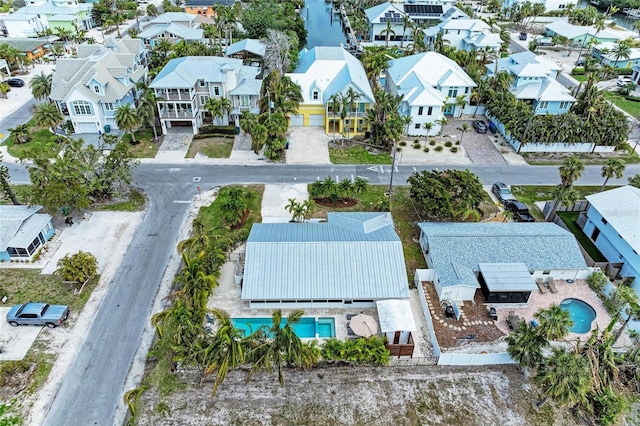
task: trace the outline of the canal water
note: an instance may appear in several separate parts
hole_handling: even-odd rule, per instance
[[[635,21],[634,17],[633,19],[621,13],[615,13],[611,18],[616,24],[622,27],[627,29],[632,30],[633,24]],[[577,7],[581,8],[585,8],[590,5],[595,7],[585,0],[578,1]],[[602,11],[598,10],[598,12],[602,14]]]
[[[341,25],[339,14],[332,11],[332,3],[321,0],[306,0],[305,7],[301,9],[301,15],[305,22],[305,27],[308,31],[305,48],[310,49],[316,46],[338,46],[347,44],[346,38]]]

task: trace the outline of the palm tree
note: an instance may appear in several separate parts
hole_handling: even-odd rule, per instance
[[[231,101],[226,98],[221,98],[217,99],[211,98],[206,101],[205,108],[211,115],[214,120],[219,118],[222,119],[231,112]]]
[[[336,127],[336,118],[341,106],[342,102],[342,95],[339,93],[334,93],[329,99],[328,108],[330,108],[333,115],[333,143],[335,143]]]
[[[49,74],[47,75],[42,72],[41,71],[40,75],[35,76],[30,82],[29,84],[33,97],[39,100],[48,99],[51,92],[51,89],[53,74]]]
[[[571,326],[573,326],[573,322],[570,318],[569,311],[563,309],[559,306],[553,303],[550,307],[540,310],[533,315],[538,320],[539,324],[536,328],[536,331],[547,340],[559,340],[567,335]]]
[[[600,192],[604,191],[607,183],[610,178],[614,177],[618,179],[622,178],[625,168],[625,164],[624,160],[617,158],[610,158],[605,161],[602,170],[601,175],[605,180],[602,186]]]
[[[25,123],[25,124],[18,125],[14,128],[9,128],[9,136],[13,139],[16,144],[24,144],[29,142],[32,140],[31,131],[29,125]]]
[[[467,123],[463,123],[461,127],[456,129],[461,132],[460,144],[462,143],[463,137],[465,133],[469,130],[469,126]]]
[[[460,114],[462,114],[462,112],[468,103],[465,95],[463,94],[456,96],[456,104],[459,106],[460,110]]]
[[[141,82],[137,84],[137,88],[141,91],[141,95],[138,101],[138,110],[140,114],[141,121],[152,128],[154,136],[154,142],[158,138],[156,126],[156,123],[158,119],[157,101],[162,99],[157,98],[153,89],[149,88],[145,82]]]
[[[385,34],[385,48],[389,48],[389,44],[390,36],[393,34],[395,37],[396,32],[392,29],[391,20],[387,18],[387,25],[385,29],[381,31],[380,35]]]
[[[296,84],[287,76],[281,76],[275,71],[271,71],[263,81],[261,89],[260,110],[262,114],[271,112],[278,111],[287,116],[297,113],[300,103],[303,99],[300,87]]]
[[[283,326],[283,318],[280,308],[272,313],[272,325],[267,332],[270,337],[263,338],[261,343],[254,349],[255,359],[249,377],[256,371],[263,369],[270,372],[276,367],[280,384],[284,386],[284,381],[283,368],[288,365],[307,369],[314,365],[317,361],[318,357],[317,353],[311,346],[303,344],[299,337],[294,332],[294,325],[298,323],[304,313],[302,310],[295,310],[290,313]]]
[[[354,118],[349,120],[354,122],[354,132],[357,131],[357,118],[358,106],[355,102],[361,98],[361,94],[356,92],[352,87],[349,87],[347,91],[343,96],[348,104],[348,111],[350,116],[354,113]],[[351,124],[347,128],[347,138],[349,141],[350,137],[349,132],[351,128]]]
[[[425,122],[424,124],[423,122],[423,127],[426,131],[425,140],[425,145],[426,147],[428,137],[429,137],[431,129],[432,129],[434,125],[433,122]]]
[[[217,329],[212,341],[206,350],[204,358],[201,362],[205,365],[204,373],[205,377],[217,370],[216,378],[212,387],[211,396],[214,396],[219,386],[225,379],[229,369],[235,369],[245,363],[245,351],[246,341],[243,339],[242,330],[236,327],[231,320],[228,313],[221,309],[214,308],[211,312],[215,318]]]
[[[631,48],[633,41],[632,39],[628,39],[624,40],[620,40],[614,43],[614,46],[610,53],[614,56],[614,66],[618,66],[617,62],[618,62],[620,58],[629,59],[631,55]]]
[[[565,159],[562,164],[559,168],[559,172],[561,180],[563,186],[568,187],[572,185],[575,181],[579,179],[582,174],[584,170],[584,163],[575,156],[570,157]]]
[[[403,32],[401,41],[400,48],[404,47],[405,36],[407,28],[412,28],[413,21],[412,20],[408,14],[403,14],[402,18],[403,28]]]
[[[131,143],[136,144],[138,143],[135,138],[134,129],[138,127],[140,123],[140,119],[137,112],[135,108],[128,104],[119,106],[116,110],[114,118],[118,128],[125,130],[130,132],[132,140]]]
[[[553,220],[557,211],[558,207],[561,205],[568,207],[574,204],[579,199],[579,194],[576,189],[572,186],[568,186],[558,185],[552,193],[554,204],[553,208],[549,216],[549,220]]]
[[[540,368],[538,373],[532,380],[538,385],[545,396],[543,400],[537,404],[539,409],[550,398],[562,405],[574,406],[578,404],[588,404],[587,396],[591,390],[592,384],[592,378],[590,369],[587,360],[574,352],[569,352],[563,349],[558,348],[554,348],[550,357],[547,358]]]
[[[448,122],[448,120],[444,116],[437,120],[436,119],[436,123],[440,125],[439,133],[440,135],[440,139],[442,142],[442,139],[444,128]]]
[[[507,349],[507,354],[523,368],[535,368],[540,365],[543,359],[542,349],[549,344],[541,335],[537,333],[535,329],[524,321],[522,321],[517,324],[515,331],[508,336],[505,340],[508,344]]]
[[[44,103],[37,105],[33,115],[34,122],[37,126],[46,127],[50,129],[52,133],[55,133],[55,128],[64,121],[64,117],[55,104],[49,103]]]
[[[356,177],[355,181],[354,179],[353,187],[355,194],[363,194],[367,192],[368,190],[368,184],[366,180],[360,177]]]

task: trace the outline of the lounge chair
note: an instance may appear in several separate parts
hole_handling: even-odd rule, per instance
[[[536,281],[536,283],[542,295],[547,293],[547,289],[545,286],[542,278],[537,278]]]
[[[552,294],[553,293],[557,293],[557,288],[555,287],[554,280],[551,276],[550,278],[549,276],[547,284]]]

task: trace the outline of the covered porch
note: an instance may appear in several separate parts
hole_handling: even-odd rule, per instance
[[[532,291],[537,290],[537,286],[525,263],[480,263],[478,279],[482,293],[487,303],[508,304],[528,304]]]
[[[412,333],[417,330],[411,307],[410,300],[391,299],[387,300],[376,301],[380,326],[380,331],[385,335],[386,341],[385,345],[392,357],[413,357],[415,345]]]

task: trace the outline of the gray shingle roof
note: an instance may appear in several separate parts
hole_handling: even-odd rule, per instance
[[[281,223],[253,224],[247,243],[242,296],[243,300],[373,300],[408,297],[407,278],[402,245],[393,227],[390,213],[333,213],[328,215],[328,223]]]
[[[39,206],[29,206],[21,205],[17,206],[11,205],[0,205],[0,251],[6,251],[8,247],[27,247],[31,243],[38,233],[51,218],[48,214],[35,214],[43,207]]]
[[[436,271],[442,286],[463,285],[478,286],[474,270],[479,270],[479,263],[524,263],[529,270],[582,270],[587,268],[575,237],[567,231],[552,223],[439,223],[426,222],[418,224],[427,239],[429,252],[433,264],[428,266]]]

